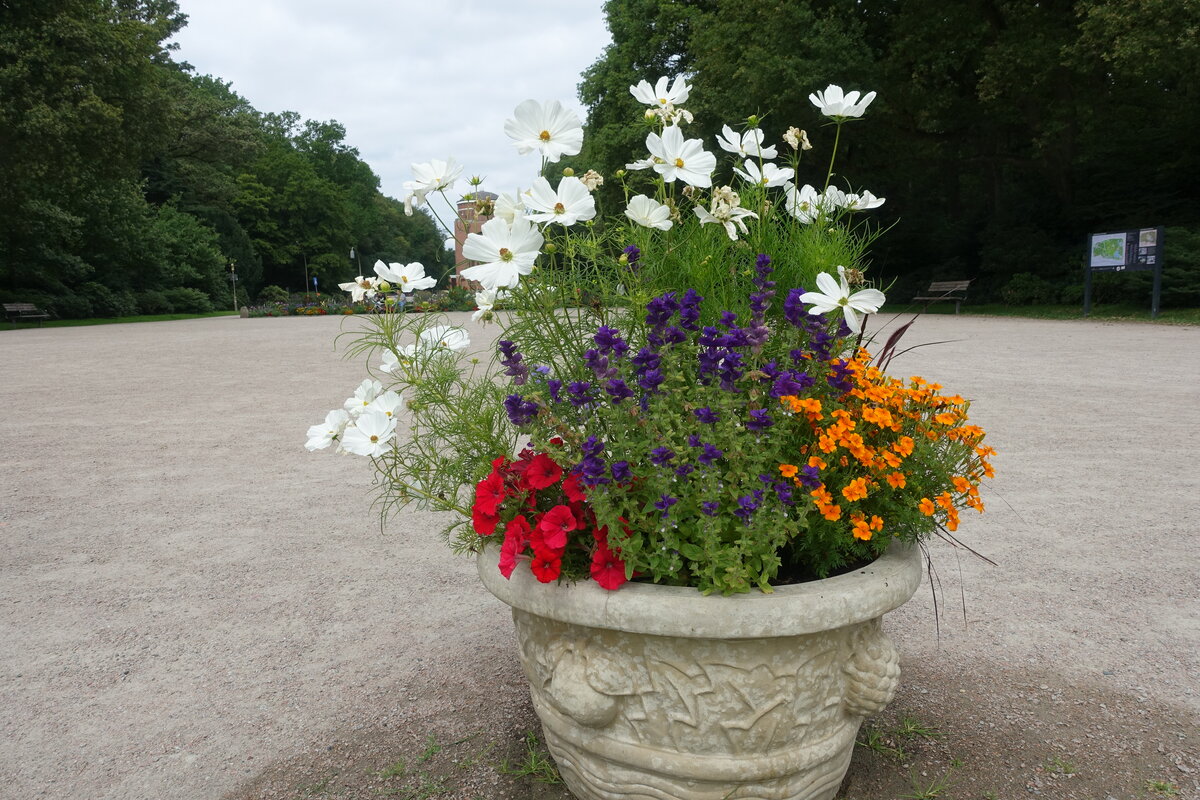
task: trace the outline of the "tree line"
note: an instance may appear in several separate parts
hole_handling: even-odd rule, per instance
[[[640,104],[628,94],[630,84],[664,75],[687,74],[694,88],[687,107],[696,115],[687,135],[703,135],[708,143],[719,129],[757,114],[770,141],[778,142],[789,125],[807,129],[816,149],[805,155],[810,173],[799,182],[822,182],[833,140],[807,96],[830,83],[878,94],[864,121],[849,127],[834,179],[888,198],[874,218],[888,231],[872,247],[874,276],[910,295],[932,279],[974,279],[972,297],[1019,302],[1080,302],[1088,233],[1165,225],[1164,304],[1200,305],[1200,150],[1194,143],[1200,124],[1200,4],[1190,0],[799,0],[607,0],[605,10],[613,41],[583,77],[579,95],[588,109],[588,135],[578,163],[611,173],[644,151]],[[1100,297],[1149,304],[1148,273],[1102,276]]]
[[[5,0],[0,3],[0,298],[37,303],[64,317],[109,316],[232,307],[230,271],[236,269],[239,305],[250,301],[264,285],[302,291],[314,275],[325,290],[355,274],[351,247],[365,260],[421,261],[436,275],[450,266],[437,225],[424,213],[406,216],[401,203],[380,193],[378,177],[346,141],[346,131],[338,122],[304,120],[295,112],[261,113],[220,78],[199,74],[189,65],[174,58],[169,39],[187,23],[175,0]]]

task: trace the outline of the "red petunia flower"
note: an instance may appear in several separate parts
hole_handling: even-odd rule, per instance
[[[544,489],[558,482],[562,475],[562,468],[547,455],[539,452],[531,461],[523,476],[523,485],[536,490]]]
[[[499,564],[499,569],[506,579],[510,578],[522,553],[530,539],[531,529],[528,522],[524,516],[519,515],[506,525],[504,542],[502,546]]]
[[[554,553],[544,550],[535,549],[535,553],[530,565],[532,572],[539,582],[548,583],[558,578],[561,572],[561,557]]]
[[[592,577],[601,587],[611,591],[617,589],[626,582],[626,566],[605,544],[598,544],[593,556],[590,572]]]
[[[472,519],[474,529],[479,536],[489,536],[493,534],[499,521],[499,514],[488,514],[477,504],[472,510]]]
[[[578,526],[577,520],[569,507],[562,505],[556,505],[542,516],[537,525],[537,531],[547,548],[561,552],[566,546],[568,532],[575,530]]]
[[[477,484],[475,502],[475,508],[488,515],[494,515],[498,513],[501,504],[506,496],[503,478],[497,471],[494,471]]]
[[[586,496],[580,486],[580,480],[577,474],[571,473],[563,483],[563,490],[568,500],[574,503],[586,500]]]

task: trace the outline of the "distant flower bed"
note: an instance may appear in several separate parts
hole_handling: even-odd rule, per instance
[[[370,314],[385,312],[385,301],[381,296],[357,302],[348,302],[342,297],[327,297],[317,293],[294,296],[287,302],[269,302],[249,307],[249,316],[255,317],[315,316]],[[474,295],[464,290],[452,288],[448,290],[416,292],[405,304],[405,310],[409,312],[475,311]]]

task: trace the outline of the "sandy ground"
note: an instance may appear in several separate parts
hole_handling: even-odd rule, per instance
[[[445,797],[567,797],[560,789],[524,789],[474,765],[521,750],[521,734],[533,726],[505,609],[479,586],[471,563],[448,556],[435,535],[441,519],[408,512],[382,534],[370,505],[371,467],[364,458],[303,451],[304,431],[345,398],[363,377],[360,365],[342,360],[333,345],[341,318],[220,319],[0,332],[0,798],[431,797],[439,792],[391,783],[454,744],[462,780],[442,783]],[[904,355],[894,371],[927,376],[976,401],[971,413],[1000,453],[986,515],[968,520],[959,533],[998,566],[935,547],[942,610],[939,634],[928,586],[886,623],[904,655],[905,685],[894,710],[868,726],[896,742],[904,714],[954,735],[911,744],[921,773],[948,764],[962,797],[1200,797],[1200,538],[1200,468],[1200,328],[936,316],[923,317],[908,341],[951,341]],[[861,749],[843,795],[863,800],[896,796],[884,751]]]

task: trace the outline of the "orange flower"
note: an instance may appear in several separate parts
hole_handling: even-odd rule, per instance
[[[948,426],[953,425],[957,422],[957,415],[949,412],[943,412],[934,416],[934,421],[940,424]]]
[[[901,457],[892,451],[885,451],[882,455],[882,459],[889,467],[896,468],[901,465],[902,461]]]
[[[811,456],[808,460],[807,465],[810,467],[815,467],[818,469],[825,469],[827,466],[826,462],[817,456]]]
[[[872,539],[873,532],[867,522],[861,516],[853,522],[852,534],[856,538],[864,541]]]
[[[821,505],[817,508],[827,520],[834,521],[838,520],[841,516],[841,508],[837,505]]]
[[[782,476],[786,478],[792,478],[798,473],[798,469],[795,465],[789,464],[779,464],[779,470]]]
[[[883,527],[884,523],[883,519],[876,515],[872,515],[870,522],[870,526],[872,530],[877,531],[881,531]]]
[[[951,480],[956,490],[961,494],[968,494],[973,487],[965,477],[959,476],[953,476]]]
[[[911,437],[903,436],[893,446],[894,449],[903,456],[906,457],[912,454],[915,446],[915,442]]]
[[[906,477],[904,473],[898,471],[890,473],[887,477],[887,481],[892,488],[903,489],[906,485]]]
[[[866,478],[858,478],[850,482],[841,492],[848,501],[860,500],[868,496],[868,492],[866,486]]]
[[[927,516],[933,516],[935,512],[935,507],[933,501],[926,497],[921,500],[918,507],[921,513],[925,514]]]
[[[953,496],[947,491],[939,495],[935,500],[936,503],[948,511],[954,511]]]

